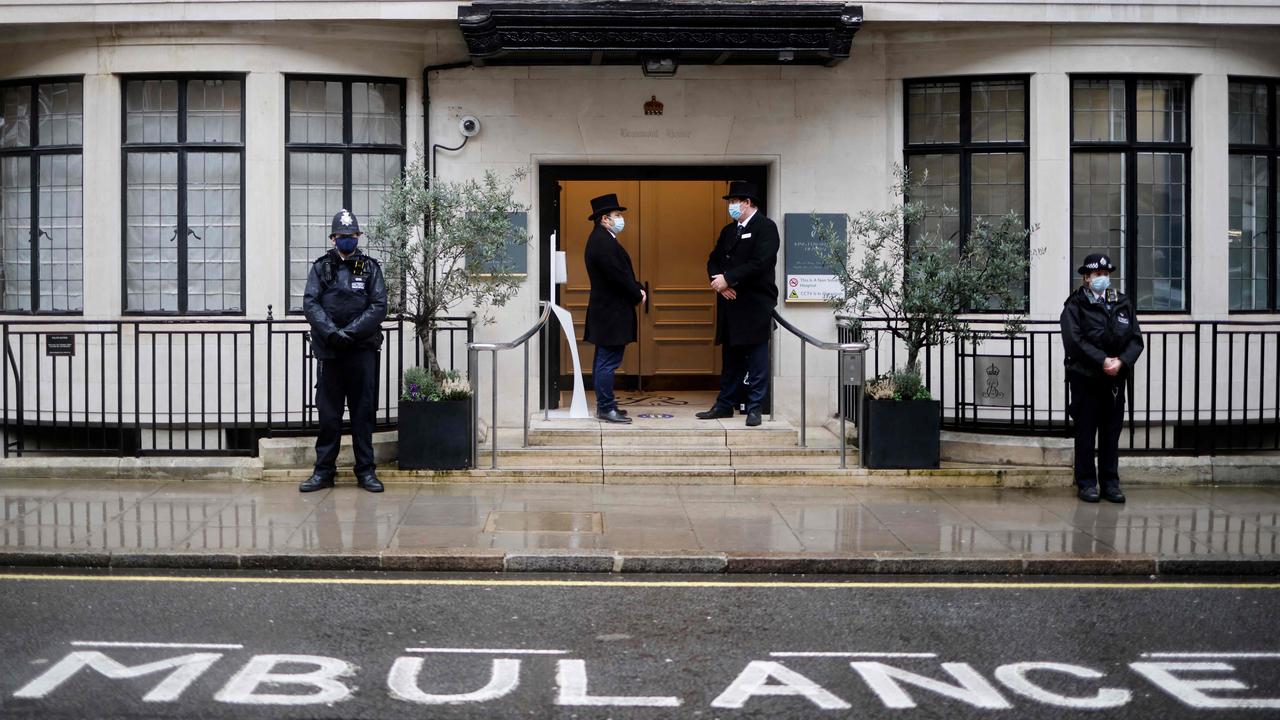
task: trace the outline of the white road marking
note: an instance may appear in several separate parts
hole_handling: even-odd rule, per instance
[[[76,651],[69,654],[42,674],[14,693],[15,698],[42,699],[83,668],[89,668],[109,679],[132,679],[168,670],[166,677],[142,698],[144,702],[171,702],[177,700],[188,687],[215,662],[223,656],[219,653],[195,653],[134,666],[126,666],[97,651]]]
[[[800,651],[794,652],[781,651],[768,653],[773,657],[806,658],[935,658],[939,656],[935,653],[885,652],[850,652]]]
[[[1154,652],[1150,653],[1142,653],[1140,657],[1149,658],[1200,658],[1223,659],[1251,659],[1274,658],[1280,659],[1280,653],[1274,652],[1241,652],[1237,653],[1205,652]]]
[[[488,654],[511,655],[564,655],[569,653],[565,650],[527,649],[503,649],[481,648],[427,648],[406,648],[404,652],[415,653],[438,653],[461,654]]]
[[[559,706],[612,707],[677,707],[681,705],[681,699],[673,696],[593,696],[589,694],[585,661],[580,659],[563,659],[557,661],[556,683],[558,688],[555,704]]]
[[[1198,678],[1179,677],[1174,673],[1219,673],[1234,672],[1235,668],[1228,663],[1208,662],[1203,663],[1139,662],[1129,664],[1131,668],[1189,707],[1207,709],[1237,708],[1250,709],[1280,709],[1280,698],[1236,697],[1209,696],[1205,690],[1235,691],[1252,689],[1249,685],[1235,678],[1228,677]]]
[[[1121,688],[1102,688],[1092,697],[1065,696],[1051,691],[1031,681],[1027,676],[1029,672],[1057,672],[1085,679],[1101,679],[1105,674],[1091,668],[1070,664],[1046,662],[1021,662],[998,667],[994,672],[995,677],[1012,691],[1024,697],[1050,706],[1077,709],[1105,709],[1123,706],[1133,698],[1129,690]]]
[[[910,685],[963,702],[977,708],[988,709],[1007,709],[1012,707],[995,688],[967,663],[942,663],[941,668],[957,681],[955,685],[878,662],[852,662],[852,666],[889,709],[908,709],[916,707],[916,703],[902,687],[902,683]]]
[[[238,649],[244,649],[242,644],[185,643],[143,642],[88,641],[87,641],[70,641],[71,646],[85,647],[147,648],[210,649],[221,649],[225,650]]]
[[[426,705],[444,705],[488,702],[506,696],[518,687],[521,661],[514,659],[493,659],[490,679],[485,686],[472,692],[453,694],[433,694],[422,691],[418,683],[425,658],[401,657],[396,660],[388,676],[388,690],[394,699]]]
[[[713,708],[740,709],[753,697],[762,696],[804,697],[821,709],[830,710],[851,709],[851,705],[810,679],[778,662],[770,661],[751,661],[730,685],[711,702]],[[771,678],[781,683],[770,683]]]
[[[349,700],[353,692],[341,679],[356,675],[356,667],[339,658],[311,655],[289,654],[256,655],[213,696],[216,702],[255,705],[294,705],[329,704]],[[259,691],[263,687],[277,688],[290,685],[314,688],[315,692],[303,694],[269,693]],[[276,672],[279,665],[307,665],[315,668],[307,672]]]

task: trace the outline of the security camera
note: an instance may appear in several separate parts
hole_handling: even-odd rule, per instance
[[[462,117],[459,121],[459,131],[463,136],[468,138],[473,137],[479,134],[481,127],[479,119],[474,116],[467,115]]]

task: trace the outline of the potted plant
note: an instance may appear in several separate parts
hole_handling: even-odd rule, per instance
[[[829,300],[837,315],[853,315],[857,326],[860,320],[884,319],[887,332],[906,347],[906,364],[867,384],[861,420],[867,423],[865,435],[868,447],[860,448],[865,466],[886,468],[939,467],[941,404],[930,395],[918,363],[923,350],[957,340],[977,340],[983,333],[971,329],[973,312],[996,312],[1003,315],[1006,335],[1022,332],[1026,299],[1025,287],[1032,256],[1044,251],[1030,249],[1029,240],[1036,227],[1028,227],[1022,217],[1012,212],[993,223],[977,218],[963,243],[957,242],[958,231],[945,236],[940,218],[958,214],[952,209],[927,206],[919,190],[927,185],[927,174],[916,183],[905,168],[895,166],[893,193],[902,200],[885,210],[867,210],[846,218],[847,232],[838,232],[834,224],[813,218],[820,257],[839,282],[840,292]]]
[[[371,246],[383,263],[390,305],[411,323],[425,359],[423,367],[405,370],[399,407],[399,467],[407,469],[454,469],[467,467],[470,461],[472,393],[466,377],[440,367],[435,342],[437,320],[458,304],[468,302],[479,323],[493,322],[493,312],[507,303],[523,285],[525,276],[514,271],[510,254],[523,252],[529,237],[513,223],[513,216],[527,209],[514,201],[515,186],[528,173],[522,169],[504,178],[487,171],[480,180],[449,182],[429,178],[426,164],[420,155],[385,195],[382,211],[372,226]]]

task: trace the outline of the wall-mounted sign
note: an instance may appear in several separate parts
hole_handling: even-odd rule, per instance
[[[46,355],[51,357],[64,356],[70,357],[75,355],[75,338],[74,334],[46,334]]]
[[[515,274],[527,274],[528,263],[527,258],[527,242],[519,240],[527,237],[527,212],[514,212],[509,215],[513,233],[506,245],[504,258],[498,258],[497,264],[501,270]],[[478,258],[468,257],[468,263],[479,263]]]
[[[1013,403],[1013,359],[1008,356],[984,355],[975,355],[973,365],[974,391],[976,406],[1011,407]]]
[[[784,262],[785,284],[782,295],[787,302],[823,302],[841,294],[841,286],[836,276],[831,273],[820,252],[821,243],[811,214],[794,213],[784,215]],[[830,223],[839,237],[846,233],[846,217],[841,214],[824,213],[816,216],[819,223]]]

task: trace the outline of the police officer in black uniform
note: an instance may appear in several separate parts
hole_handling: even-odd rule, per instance
[[[333,486],[340,443],[344,405],[349,410],[355,459],[354,471],[360,487],[371,492],[382,492],[384,488],[376,476],[372,438],[375,417],[379,351],[382,343],[381,324],[387,313],[387,298],[385,282],[379,263],[357,248],[361,233],[356,217],[344,208],[333,217],[330,237],[334,248],[313,262],[307,281],[303,309],[311,328],[311,349],[319,364],[317,400],[320,424],[314,473],[298,487],[301,492],[310,492]]]
[[[1126,384],[1145,346],[1131,300],[1110,286],[1110,274],[1116,269],[1105,254],[1089,254],[1078,269],[1083,283],[1065,301],[1060,320],[1065,352],[1066,373],[1070,385],[1071,401],[1068,409],[1075,423],[1075,452],[1074,473],[1078,497],[1085,502],[1096,503],[1101,498],[1114,503],[1125,503],[1125,497],[1119,487],[1118,444],[1123,425]],[[1097,445],[1097,462],[1095,467],[1095,438]]]

